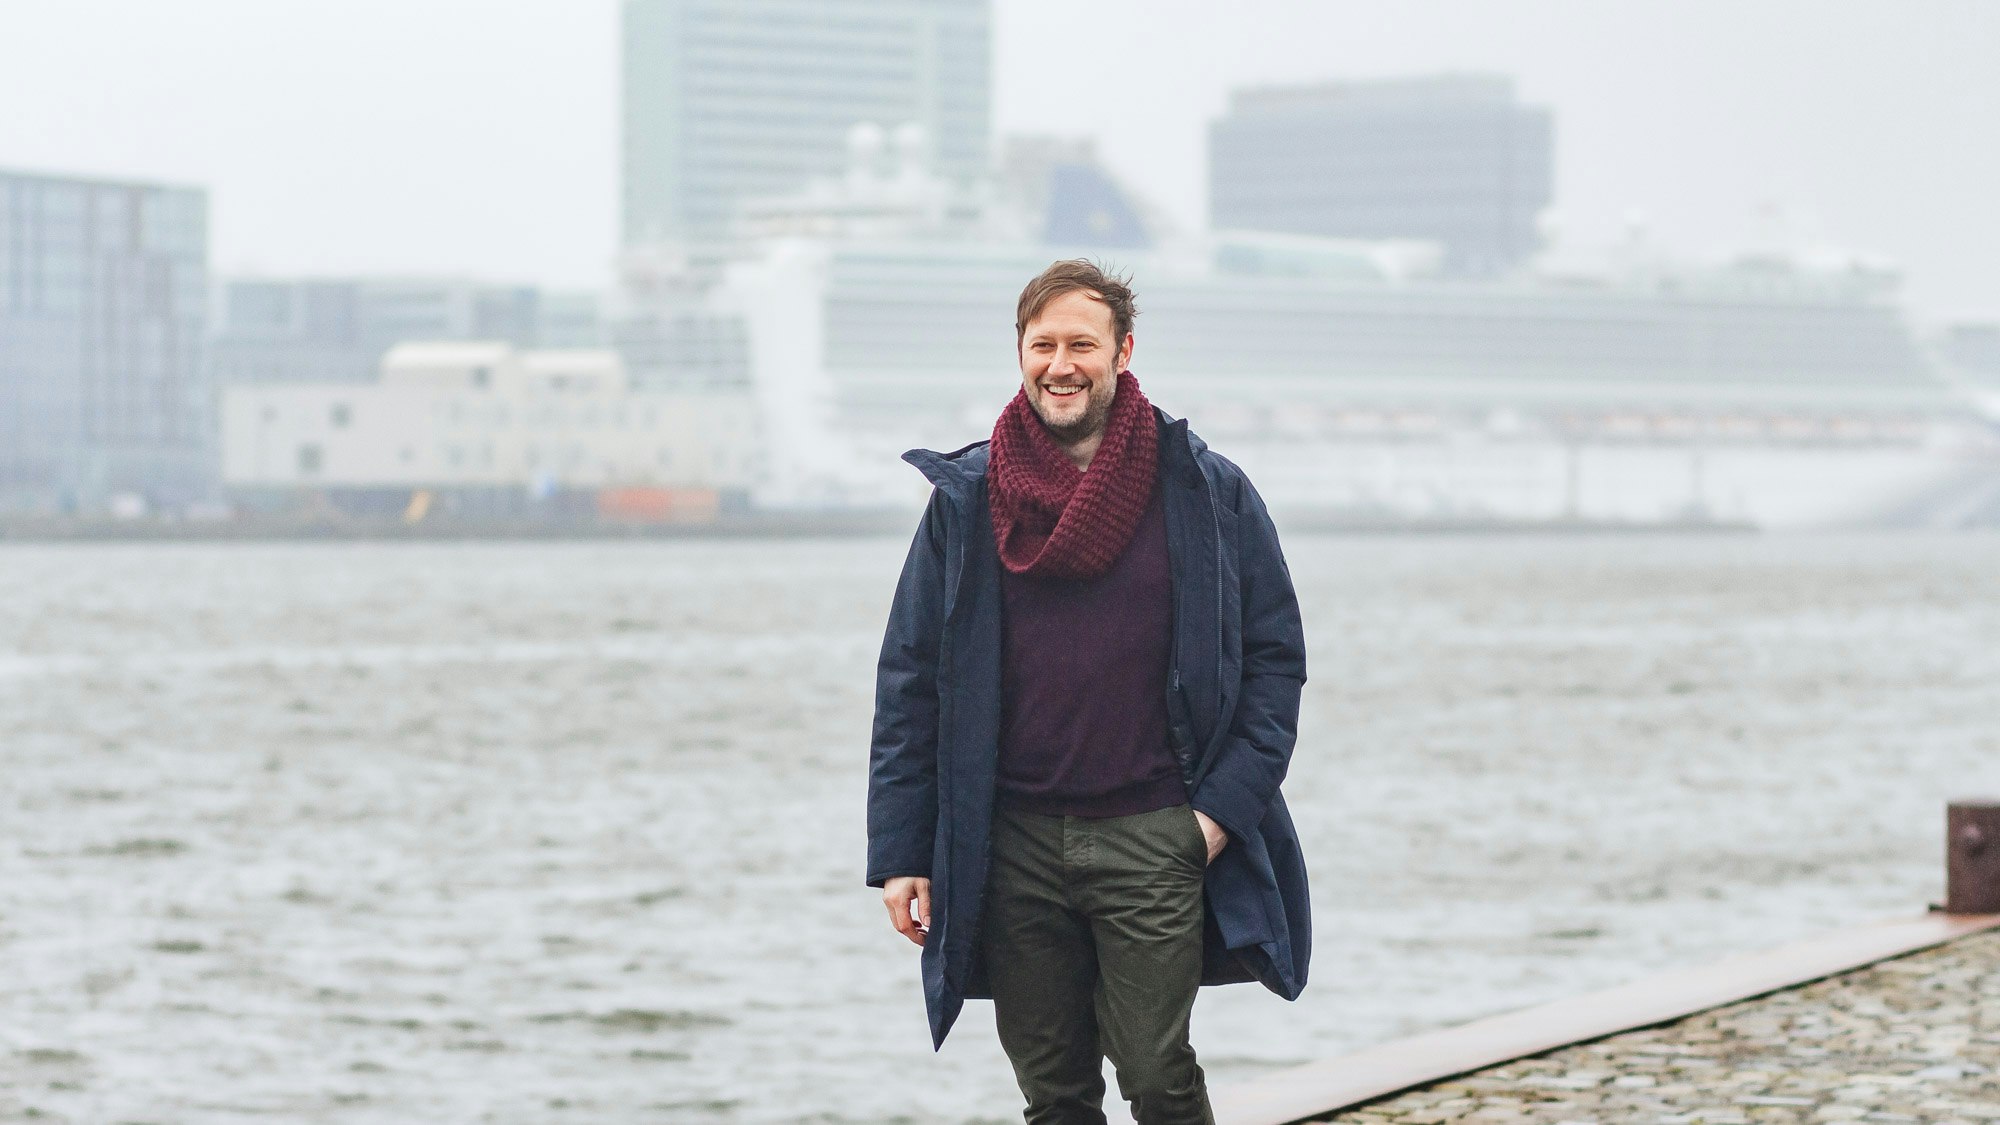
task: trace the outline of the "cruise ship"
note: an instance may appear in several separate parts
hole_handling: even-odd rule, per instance
[[[969,207],[905,162],[879,161],[880,139],[865,139],[855,173],[800,196],[748,209],[743,240],[704,299],[710,312],[743,318],[750,383],[761,405],[770,474],[758,498],[773,507],[877,507],[918,501],[925,485],[897,459],[911,445],[949,450],[981,439],[1018,384],[1011,315],[1021,286],[1056,257],[1093,256],[1131,274],[1140,308],[1133,368],[1151,398],[1245,468],[1282,519],[1333,524],[1497,523],[1720,524],[1781,528],[1954,521],[1954,510],[2000,500],[2000,428],[1926,356],[1896,300],[1894,274],[1847,258],[1813,263],[1770,252],[1703,267],[1669,266],[1636,253],[1589,270],[1540,267],[1501,280],[1455,280],[1436,273],[1424,248],[1230,231],[1106,251],[1130,217],[1110,184],[1069,177],[1101,239],[1049,237],[1053,223],[998,206]]]

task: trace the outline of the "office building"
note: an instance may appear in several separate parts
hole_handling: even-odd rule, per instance
[[[416,340],[489,340],[526,348],[591,348],[606,342],[599,298],[588,292],[549,291],[530,286],[490,285],[455,279],[364,278],[358,279],[244,279],[230,279],[221,286],[209,363],[217,384],[348,382],[371,382],[383,355],[396,344]]]
[[[909,123],[920,127],[932,166],[946,176],[974,178],[986,167],[989,130],[990,0],[625,0],[623,27],[623,232],[626,245],[712,243],[729,238],[735,209],[748,199],[797,191],[813,178],[842,171],[850,127],[865,122],[890,130]]]
[[[208,485],[209,401],[201,361],[207,288],[207,199],[202,189],[0,170],[0,507],[22,510],[81,511],[179,505],[200,497]]]
[[[1553,133],[1549,110],[1517,102],[1510,79],[1489,76],[1447,76],[1433,78],[1244,90],[1233,93],[1227,115],[1211,124],[1209,166],[1212,226],[1356,239],[1424,239],[1441,243],[1446,270],[1463,275],[1497,275],[1538,249],[1537,216],[1552,201]]]

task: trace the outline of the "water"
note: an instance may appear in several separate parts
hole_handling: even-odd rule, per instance
[[[976,1002],[939,1057],[930,1054],[910,947],[860,880],[872,662],[902,542],[0,546],[0,1117],[36,1109],[59,1121],[1018,1121],[1010,1076]],[[1301,744],[1288,788],[1312,867],[1319,944],[1306,997],[1291,1006],[1250,985],[1204,992],[1196,1042],[1217,1085],[1421,1029],[1883,915],[1915,913],[1939,893],[1942,801],[2000,789],[2000,537],[1349,539],[1292,536],[1288,542],[1312,653]]]

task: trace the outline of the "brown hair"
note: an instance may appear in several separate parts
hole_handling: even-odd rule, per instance
[[[1121,349],[1138,312],[1127,277],[1118,276],[1085,259],[1058,260],[1030,282],[1021,293],[1017,307],[1017,348],[1024,337],[1026,328],[1053,300],[1067,293],[1082,291],[1103,302],[1110,310],[1115,338],[1111,346]]]

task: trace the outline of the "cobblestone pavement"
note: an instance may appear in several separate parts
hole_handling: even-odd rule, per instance
[[[1583,1123],[1633,1122],[1718,1125],[1806,1122],[1878,1122],[1973,1123],[2000,1120],[2000,933],[1987,933],[1801,987],[1692,1016],[1674,1023],[1562,1049],[1418,1089],[1319,1119],[1344,1125],[1441,1125],[1458,1122]]]

